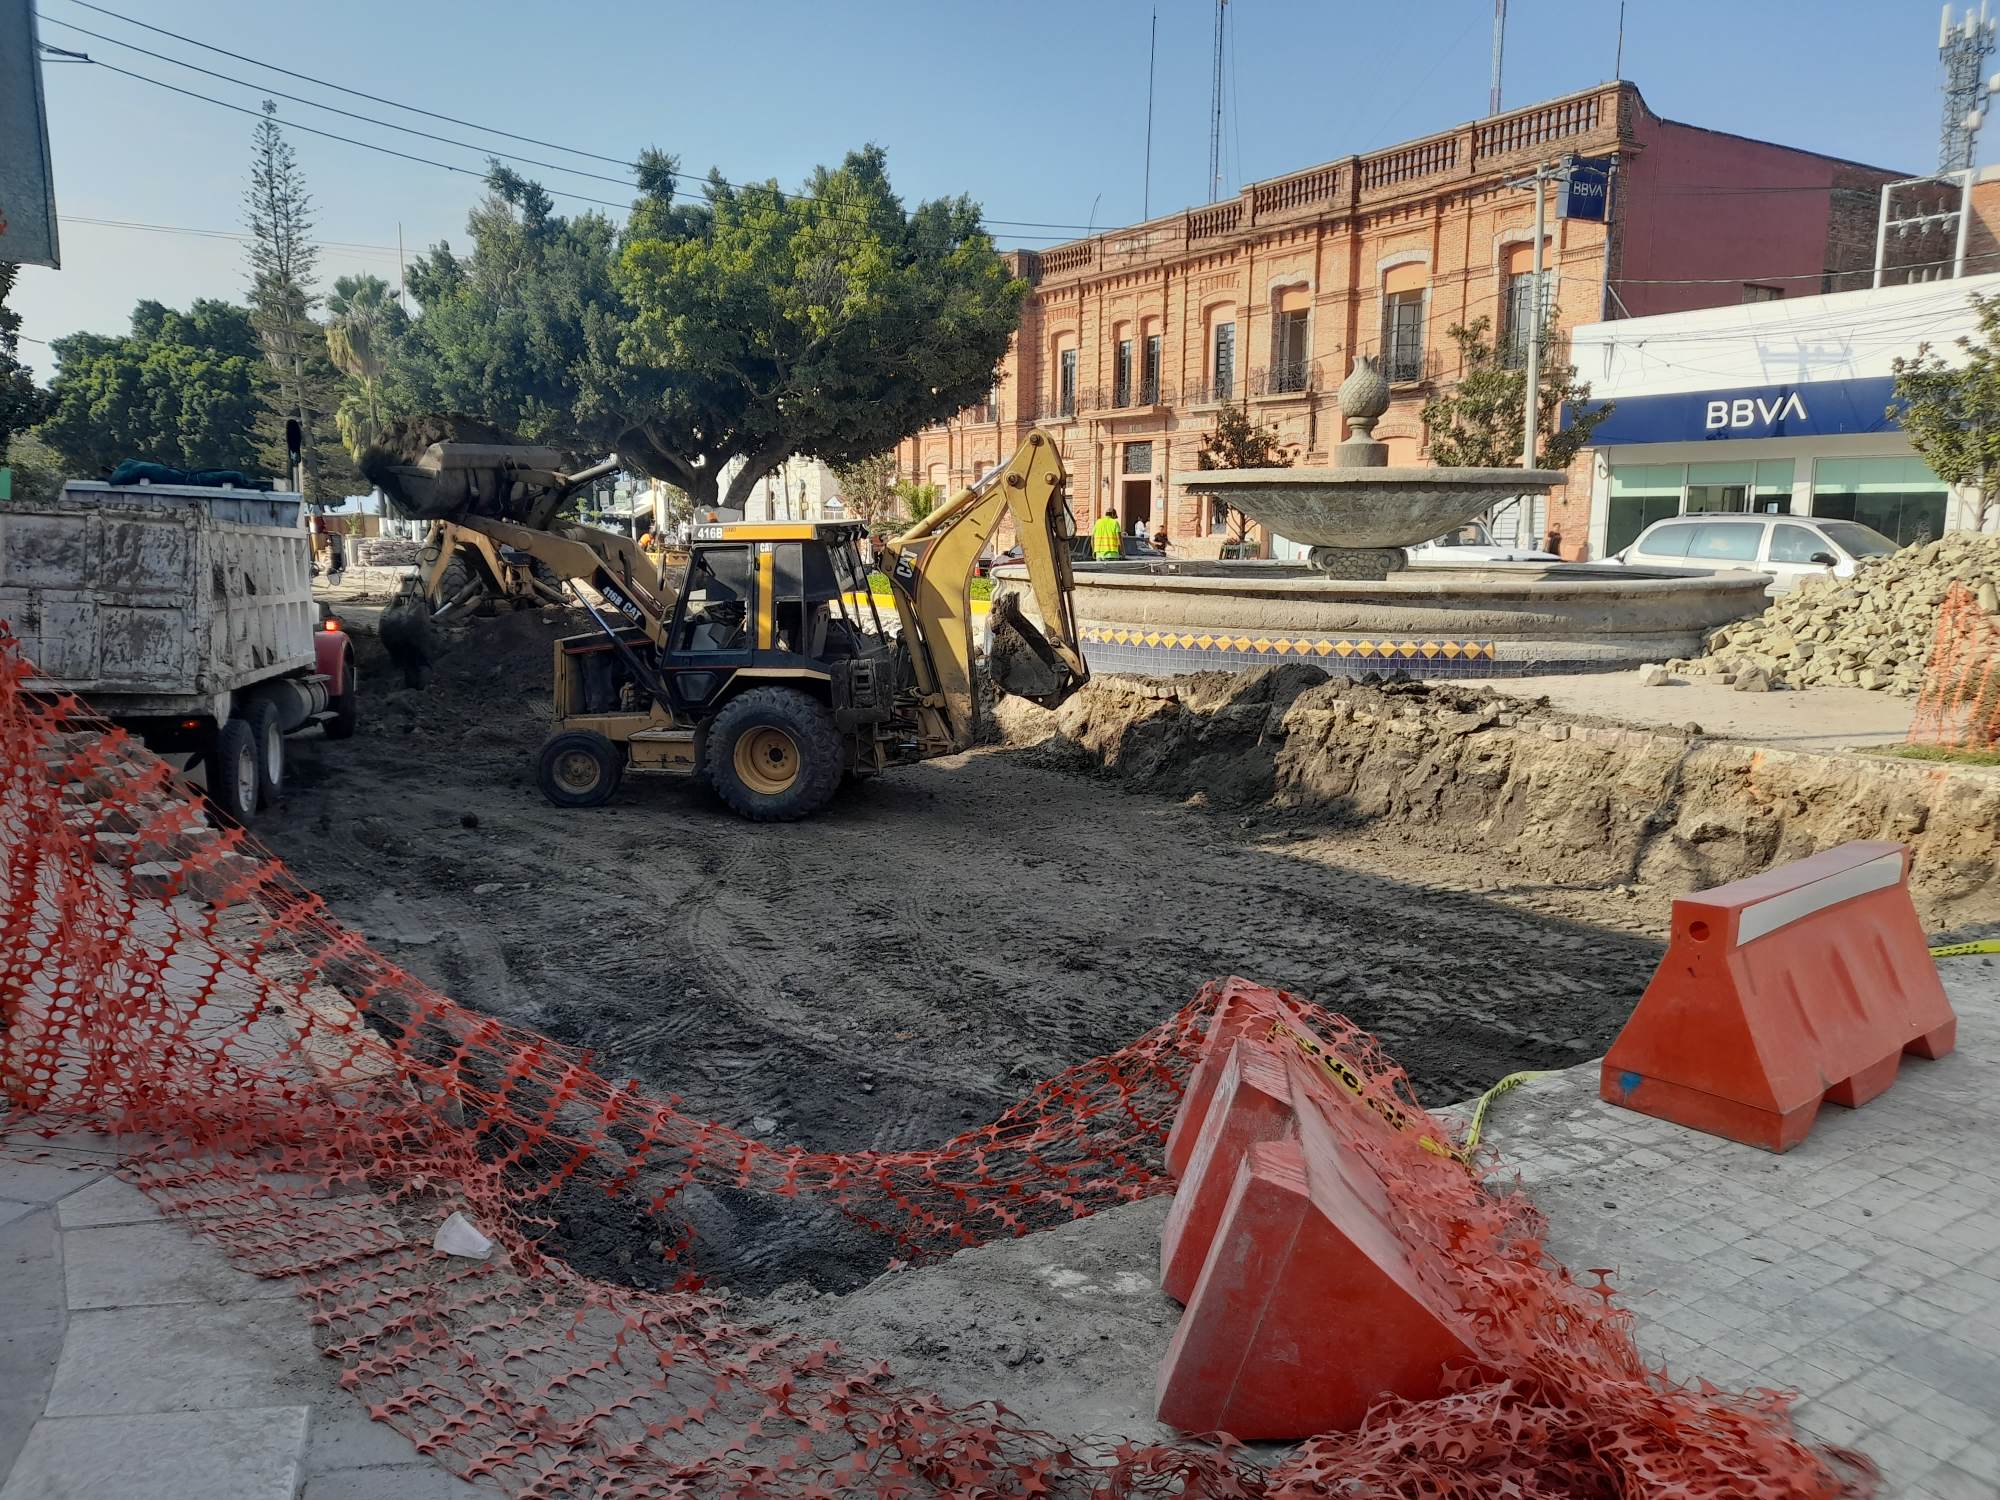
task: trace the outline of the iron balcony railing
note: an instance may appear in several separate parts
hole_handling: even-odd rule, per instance
[[[1292,361],[1279,363],[1250,372],[1247,381],[1243,382],[1243,393],[1253,397],[1261,397],[1308,393],[1321,389],[1317,364],[1312,361]]]
[[[1382,374],[1392,384],[1434,383],[1441,375],[1441,358],[1437,350],[1424,348],[1421,344],[1393,345],[1381,363]]]

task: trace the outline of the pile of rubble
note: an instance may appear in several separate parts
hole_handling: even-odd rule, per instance
[[[1723,626],[1710,633],[1703,658],[1668,663],[1666,673],[1726,678],[1738,689],[1756,691],[1778,686],[1845,685],[1912,696],[1918,692],[1942,601],[1953,582],[1964,582],[1977,593],[1986,610],[2000,612],[2000,536],[1958,533],[1861,563],[1852,579],[1808,578],[1760,615]]]

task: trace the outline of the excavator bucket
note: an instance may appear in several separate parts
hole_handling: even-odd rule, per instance
[[[1040,629],[1022,615],[1016,593],[1004,592],[994,598],[989,615],[991,638],[988,654],[988,675],[997,689],[1053,710],[1083,686],[1087,678],[1078,674],[1052,647]]]

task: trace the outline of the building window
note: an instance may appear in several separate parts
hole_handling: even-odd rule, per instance
[[[1146,337],[1144,343],[1141,379],[1141,404],[1148,406],[1158,404],[1160,397],[1160,372],[1162,348],[1162,337],[1156,333]]]
[[[1685,511],[1689,513],[1740,513],[1749,510],[1749,496],[1754,477],[1754,465],[1748,462],[1735,463],[1697,463],[1688,465]]]
[[[1541,279],[1542,296],[1537,298],[1535,273],[1531,270],[1510,275],[1507,286],[1501,355],[1505,367],[1517,368],[1525,364],[1532,332],[1538,327],[1546,310],[1549,272],[1543,271]]]
[[[1078,370],[1078,351],[1074,349],[1063,349],[1059,355],[1059,414],[1064,417],[1074,417],[1076,413]]]
[[[1153,468],[1153,443],[1149,441],[1138,441],[1123,444],[1123,473],[1129,475],[1149,475]]]
[[[1611,468],[1604,554],[1608,557],[1623,551],[1653,522],[1680,514],[1684,474],[1682,464],[1639,464],[1635,465],[1615,465]]]
[[[1308,334],[1309,310],[1280,311],[1274,318],[1272,393],[1302,392],[1308,385]]]
[[[1233,394],[1234,380],[1236,324],[1231,321],[1215,325],[1212,382],[1212,397],[1218,401],[1228,401]]]
[[[1851,520],[1870,527],[1893,540],[1899,547],[1939,538],[1944,532],[1948,489],[1918,457],[1893,458],[1820,459],[1814,464],[1811,513],[1818,518]]]
[[[1424,292],[1417,290],[1390,294],[1385,298],[1383,344],[1385,358],[1383,374],[1392,384],[1420,381],[1423,373],[1423,322]]]
[[[1778,515],[1791,514],[1794,461],[1788,459],[1751,462],[1615,465],[1611,469],[1605,547],[1607,557],[1625,549],[1652,522],[1678,514],[1753,513]],[[1648,555],[1664,555],[1659,546],[1649,541]]]
[[[1782,287],[1749,283],[1743,283],[1741,302],[1745,304],[1774,301],[1783,299],[1784,291]]]
[[[1130,338],[1117,341],[1114,370],[1114,386],[1113,407],[1122,408],[1131,406],[1132,382],[1133,342]]]

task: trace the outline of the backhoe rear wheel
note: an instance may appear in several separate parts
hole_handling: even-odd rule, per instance
[[[751,689],[727,704],[708,725],[704,748],[704,771],[722,801],[739,815],[755,821],[789,821],[809,816],[823,807],[837,790],[845,760],[833,717],[822,704],[804,692],[783,686]]]
[[[624,753],[605,736],[593,731],[564,731],[551,736],[542,747],[538,763],[538,781],[545,798],[554,805],[568,809],[601,806],[615,794],[623,777]]]

